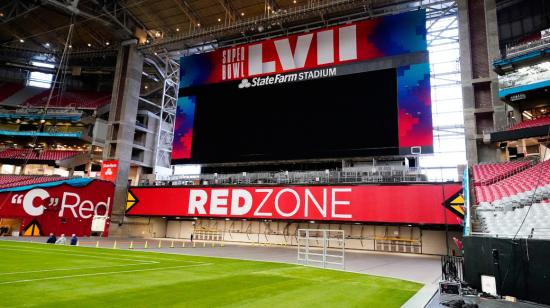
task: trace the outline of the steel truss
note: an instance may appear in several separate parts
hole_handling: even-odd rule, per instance
[[[458,180],[457,164],[465,163],[466,159],[464,139],[465,141],[460,68],[459,55],[458,4],[454,1],[450,3],[442,3],[434,5],[432,9],[440,12],[439,17],[427,20],[427,37],[430,60],[432,105],[434,146],[434,156],[421,157],[420,164],[426,172],[428,179],[432,181],[451,180]]]
[[[275,13],[248,18],[232,19],[234,12],[229,8],[224,7],[228,16],[226,22],[215,26],[191,28],[187,33],[180,33],[175,36],[165,37],[153,41],[149,44],[140,46],[139,49],[150,50],[178,51],[192,49],[197,49],[205,45],[213,45],[217,47],[246,43],[277,36],[291,34],[342,23],[417,10],[426,9],[428,20],[438,19],[444,17],[457,15],[457,6],[455,0],[389,1],[359,0],[316,0],[309,1],[304,5],[299,5],[279,10]],[[300,20],[309,20],[300,24]],[[219,0],[222,4],[228,1]]]
[[[9,0],[7,5],[0,6],[0,11],[3,15],[0,18],[0,25],[8,23],[37,9],[43,6],[47,6],[52,7],[70,16],[77,16],[86,20],[94,20],[102,23],[112,28],[115,32],[118,39],[123,40],[133,39],[135,34],[135,29],[142,29],[149,39],[153,39],[154,37],[141,21],[137,18],[125,7],[121,1],[106,1],[106,5],[100,6],[96,0],[86,4],[80,5],[78,0],[68,0],[64,1],[54,0],[30,1],[16,0]],[[40,47],[34,48],[24,48],[15,44],[4,44],[2,48],[12,48],[20,50],[31,51],[39,53],[44,53],[59,54],[61,50],[52,50]],[[76,54],[81,53],[94,56],[94,53],[86,49],[80,50],[71,50],[71,54]],[[99,52],[110,51],[116,52],[116,44],[113,44],[110,48],[106,48]],[[101,57],[101,54],[96,55]]]
[[[154,173],[157,174],[160,168],[171,168],[171,160],[172,144],[174,137],[177,103],[179,87],[179,77],[180,67],[178,62],[165,56],[164,60],[165,67],[162,96],[160,108],[159,123],[157,130],[157,138],[155,148]]]

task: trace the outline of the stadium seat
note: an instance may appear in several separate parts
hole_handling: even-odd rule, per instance
[[[96,92],[74,91],[67,91],[60,96],[56,93],[52,98],[48,106],[54,108],[65,108],[88,109],[96,109],[110,103],[111,94],[106,92]],[[49,93],[48,91],[44,91],[28,99],[23,105],[30,107],[41,107],[46,105],[48,99]]]
[[[11,83],[7,82],[5,83],[0,83],[0,101],[2,101],[6,99],[14,94],[23,88],[23,84]]]
[[[71,151],[49,150],[39,151],[28,149],[8,149],[0,152],[0,159],[34,160],[51,161],[63,160],[82,153],[81,151]]]
[[[516,124],[510,127],[508,130],[514,130],[541,126],[550,125],[550,116],[544,116],[546,117],[542,117],[535,119],[531,120],[527,120]]]
[[[474,181],[474,185],[478,186],[483,185],[491,184],[497,181],[505,178],[529,167],[532,164],[528,161],[516,161],[512,162],[495,163],[485,164],[481,164],[473,165],[472,169]]]
[[[477,212],[482,225],[482,231],[498,237],[502,237],[511,238],[515,236],[522,238],[550,238],[550,227],[548,224],[550,217],[550,203],[535,203],[530,206],[522,207],[507,211],[491,210],[485,210]]]
[[[532,202],[533,198],[537,201],[541,201],[550,198],[550,159],[522,171],[503,180],[490,185],[475,186],[475,192],[477,203],[480,204],[489,202],[498,207],[507,206],[509,202],[515,205],[527,205]]]
[[[37,184],[63,180],[68,179],[64,177],[52,176],[43,176],[21,175],[0,175],[0,188],[6,188],[22,186]]]

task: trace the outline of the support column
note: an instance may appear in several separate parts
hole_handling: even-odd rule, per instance
[[[121,47],[118,54],[109,117],[107,127],[106,147],[103,153],[103,159],[113,159],[118,160],[118,165],[110,228],[110,234],[115,235],[120,234],[122,229],[120,227],[124,222],[125,205],[127,196],[128,180],[128,176],[131,165],[131,160],[136,118],[138,107],[138,100],[140,92],[142,69],[143,71],[143,56],[137,49],[135,43]]]
[[[93,163],[89,162],[85,164],[85,173],[87,176],[91,176],[90,175],[92,168],[92,164]]]
[[[495,0],[458,0],[459,16],[460,58],[466,143],[467,160],[469,164],[473,164],[485,161],[494,161],[498,159],[498,154],[493,144],[483,144],[483,131],[490,131],[504,127],[506,122],[504,103],[498,98],[498,80],[497,75],[492,69],[492,61],[499,56],[498,29]]]

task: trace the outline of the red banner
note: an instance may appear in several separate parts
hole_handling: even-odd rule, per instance
[[[79,187],[66,184],[53,187],[36,187],[22,191],[13,191],[0,193],[0,217],[9,221],[12,229],[15,225],[19,226],[19,230],[11,229],[10,231],[19,231],[21,235],[49,235],[49,233],[70,235],[74,233],[78,236],[90,236],[93,217],[106,217],[110,216],[113,204],[114,185],[109,182],[96,180],[92,180],[85,186]],[[108,219],[103,231],[105,237],[108,233]]]
[[[261,219],[310,220],[334,221],[400,223],[421,224],[460,224],[462,220],[443,207],[444,200],[461,189],[461,184],[416,184],[414,185],[381,185],[335,186],[235,187],[133,187],[129,191],[127,207],[127,215],[146,216],[213,217]]]
[[[181,58],[181,84],[182,88],[226,81],[285,73],[289,72],[335,66],[342,64],[412,53],[427,52],[425,22],[425,11],[417,11],[397,15],[381,17],[344,25],[340,25],[322,29],[309,31],[305,33],[292,35],[216,50],[212,52],[185,57]],[[260,82],[277,83],[277,79],[268,78]]]
[[[116,160],[106,160],[108,161],[103,161],[101,165],[100,178],[103,180],[114,182],[116,181],[116,178],[118,166],[118,161]]]

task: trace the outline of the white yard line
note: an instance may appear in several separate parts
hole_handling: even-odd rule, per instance
[[[3,249],[25,249],[29,251],[39,250],[41,251],[54,252],[52,251],[71,253],[69,254],[75,255],[73,247],[66,247],[67,249],[62,249],[54,250],[50,248],[42,248],[21,246],[17,247],[5,245],[0,244],[0,251]],[[155,257],[147,256],[132,255],[127,253],[118,253],[117,256],[129,257],[136,258],[136,261],[145,261],[140,259],[151,260],[168,261],[186,262],[193,263],[203,263],[198,261],[185,260],[181,260],[169,258],[165,258],[156,256]],[[182,255],[180,254],[176,254],[166,253],[154,251],[150,251],[136,250],[137,251],[147,253],[154,253],[168,255]],[[79,246],[77,247],[85,248],[93,250],[95,247]],[[19,242],[22,243],[42,244],[44,243],[28,242]],[[86,256],[90,255],[96,256],[100,254],[85,254]],[[112,259],[120,260],[122,258],[117,257]],[[63,248],[63,246],[53,246],[59,248]],[[125,252],[125,251],[121,249],[116,251]],[[100,249],[111,249],[104,247]],[[123,260],[133,260],[131,259],[122,259]],[[9,242],[6,239],[5,242]],[[16,241],[10,241],[13,242],[18,242]],[[47,243],[43,245],[48,245]],[[154,261],[147,261],[152,262]]]
[[[212,263],[204,263],[202,264],[187,265],[164,267],[159,267],[153,268],[132,270],[120,271],[105,272],[84,274],[71,275],[61,276],[47,277],[43,278],[29,279],[10,281],[4,282],[0,282],[0,285],[12,284],[30,282],[50,280],[66,279],[71,278],[84,277],[106,275],[118,274],[138,272],[151,271],[170,269],[186,268],[193,267],[212,265]]]
[[[103,256],[99,255],[87,254],[83,254],[75,253],[71,251],[57,251],[45,249],[38,249],[41,252],[36,252],[37,249],[30,248],[31,249],[23,248],[17,248],[1,246],[0,250],[9,250],[30,253],[42,253],[59,254],[75,256],[80,256],[93,258],[106,259],[125,261],[141,262],[143,264],[157,264],[161,262],[156,261],[146,260],[134,259],[115,257]]]
[[[134,264],[115,265],[105,266],[96,266],[82,267],[62,268],[54,269],[36,270],[30,271],[12,272],[0,273],[0,276],[9,275],[23,274],[32,273],[51,272],[58,271],[82,270],[89,269],[105,268],[120,267],[134,266],[141,265],[145,265],[149,263],[136,263]]]

